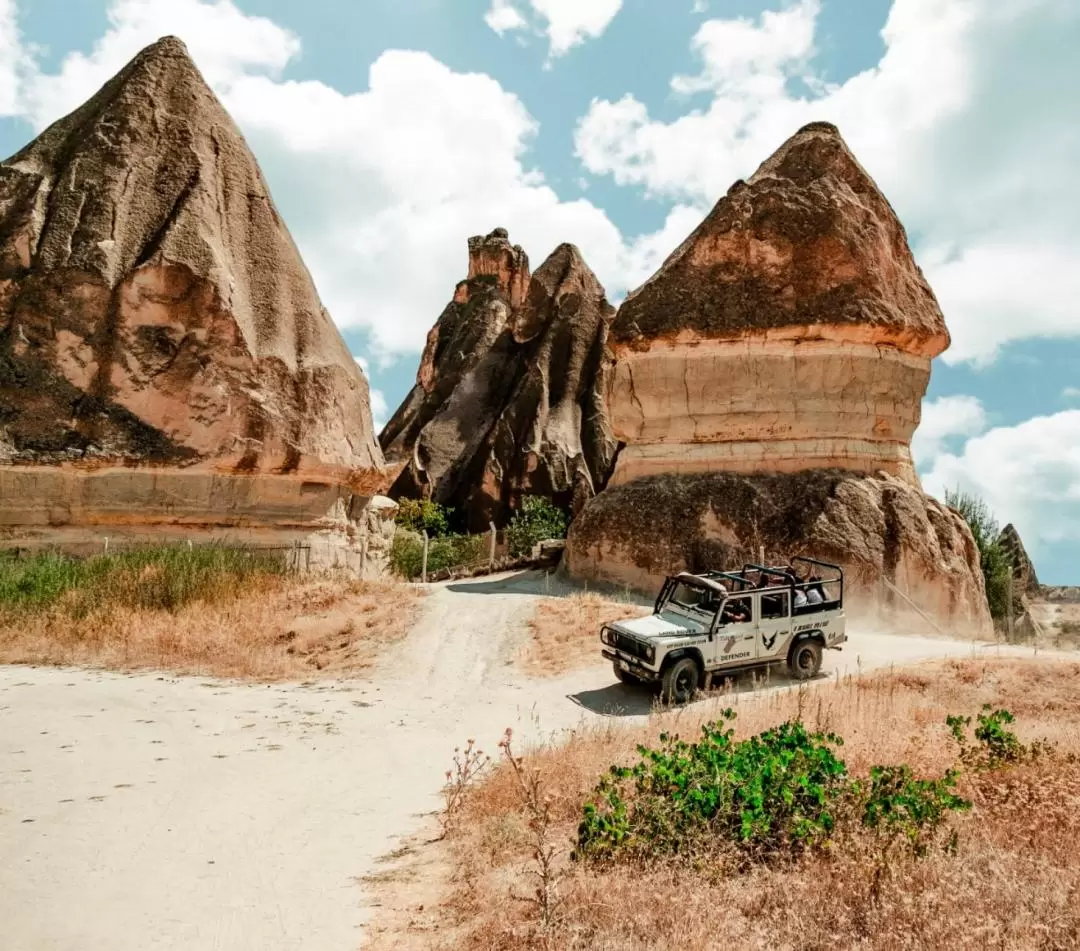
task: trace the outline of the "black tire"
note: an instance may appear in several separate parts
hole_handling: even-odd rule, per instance
[[[631,673],[627,671],[622,670],[617,662],[613,662],[613,667],[614,673],[618,680],[624,684],[632,686],[636,686],[641,685],[642,681]]]
[[[661,697],[665,703],[684,704],[692,700],[698,689],[700,678],[700,669],[695,659],[691,657],[683,657],[674,662],[664,673],[662,682]]]
[[[788,661],[788,672],[795,680],[809,680],[816,676],[820,671],[822,660],[822,648],[819,641],[811,639],[806,639],[796,643],[792,649]]]

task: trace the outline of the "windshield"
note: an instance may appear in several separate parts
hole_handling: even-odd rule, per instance
[[[668,605],[709,613],[715,613],[719,606],[720,597],[717,593],[705,588],[691,585],[683,582],[678,582],[668,598]]]

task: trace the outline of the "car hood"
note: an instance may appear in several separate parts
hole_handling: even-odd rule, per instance
[[[696,622],[688,618],[673,612],[666,612],[661,615],[651,615],[639,618],[618,621],[609,626],[628,634],[645,639],[664,636],[706,634],[708,629],[705,624]]]

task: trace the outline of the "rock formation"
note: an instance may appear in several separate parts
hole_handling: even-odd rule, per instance
[[[354,500],[347,486],[370,491],[382,478],[383,457],[373,435],[367,383],[323,306],[245,141],[176,38],[167,38],[146,49],[88,102],[0,166],[0,463],[0,526],[85,528],[105,525],[300,528],[324,521],[347,523]]]
[[[882,576],[943,618],[985,626],[988,614],[975,545],[961,517],[923,495],[911,461],[910,440],[917,425],[932,361],[950,342],[939,306],[908,248],[904,229],[874,183],[853,157],[834,126],[815,122],[795,134],[746,182],[739,181],[651,279],[627,298],[611,325],[611,349],[615,359],[609,403],[614,433],[623,444],[609,486],[573,525],[567,555],[572,572],[650,588],[671,570],[756,559],[762,545],[770,555],[814,554],[848,565],[860,591],[879,595]]]
[[[469,530],[484,531],[491,520],[503,525],[522,495],[542,495],[575,512],[606,482],[615,448],[604,401],[607,368],[604,357],[609,320],[613,313],[603,289],[574,246],[561,244],[530,278],[528,258],[520,247],[511,245],[504,228],[469,240],[469,273],[430,332],[414,387],[379,437],[389,464],[400,470],[390,495],[430,498],[459,510]]]
[[[1041,588],[1032,562],[1015,527],[1010,523],[999,533],[998,542],[1006,554],[1011,566],[1014,588],[1017,594],[1036,598],[1040,596]]]

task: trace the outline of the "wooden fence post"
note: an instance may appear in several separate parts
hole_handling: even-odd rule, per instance
[[[427,531],[423,530],[423,535],[422,572],[422,583],[427,583],[427,572],[429,545],[429,537]]]
[[[489,561],[489,572],[494,570],[496,552],[497,536],[495,522],[489,522],[490,530]]]

